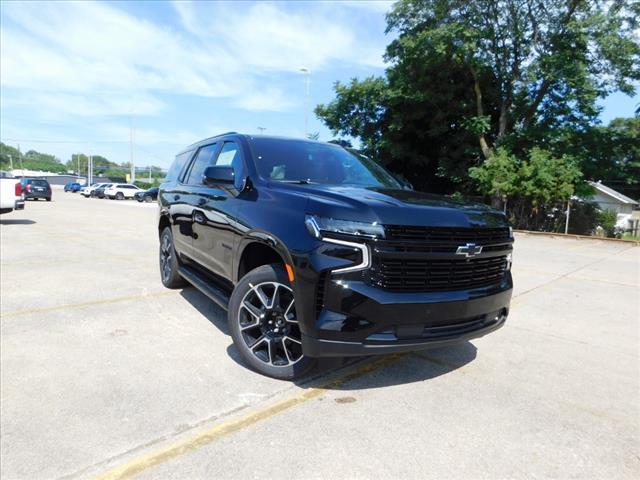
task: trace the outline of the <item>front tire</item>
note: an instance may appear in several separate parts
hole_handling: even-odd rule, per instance
[[[228,320],[231,334],[236,348],[247,363],[255,370],[263,375],[282,380],[292,380],[302,377],[316,364],[315,359],[303,355],[300,330],[295,309],[295,301],[292,288],[282,264],[274,264],[259,267],[251,271],[240,280],[233,292],[229,303]]]
[[[124,198],[124,194],[121,192],[117,192],[115,196],[115,199],[118,200],[123,200]]]
[[[160,238],[159,257],[159,261],[161,280],[164,286],[171,289],[177,289],[186,286],[187,282],[179,275],[179,262],[175,250],[171,231],[170,227],[166,227],[162,232]]]

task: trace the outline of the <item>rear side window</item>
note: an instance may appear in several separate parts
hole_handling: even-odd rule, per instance
[[[201,185],[204,171],[207,167],[213,165],[213,160],[216,150],[216,144],[212,144],[200,148],[194,161],[187,179],[186,183],[190,185]]]
[[[174,161],[168,171],[164,181],[176,181],[179,177],[188,161],[191,157],[193,150],[190,150],[177,155]]]

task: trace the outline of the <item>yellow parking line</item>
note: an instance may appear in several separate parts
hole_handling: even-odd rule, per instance
[[[405,354],[387,356],[366,364],[355,371],[328,383],[323,386],[309,389],[273,404],[240,418],[217,425],[195,436],[136,459],[114,468],[95,478],[102,480],[127,479],[139,474],[148,469],[198,449],[233,433],[237,432],[292,408],[319,396],[361,376],[389,365],[407,355]]]
[[[42,308],[12,311],[0,314],[0,317],[5,318],[25,315],[38,313],[42,313],[60,310],[83,308],[98,305],[111,304],[126,301],[138,300],[148,298],[154,298],[171,295],[176,295],[176,291],[168,290],[154,293],[125,296],[87,302],[72,304],[66,304]]]

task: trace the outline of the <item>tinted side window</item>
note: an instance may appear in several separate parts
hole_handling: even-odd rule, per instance
[[[216,149],[216,144],[212,144],[200,148],[193,163],[186,183],[190,185],[201,185],[204,171],[207,167],[213,165],[213,159]]]
[[[191,156],[194,150],[191,150],[177,155],[174,161],[168,171],[164,181],[173,181],[177,180]]]
[[[239,146],[235,142],[227,141],[224,144],[217,158],[216,165],[221,166],[232,166],[234,170],[234,176],[236,180],[236,183],[241,182],[243,175],[243,165],[242,158]],[[235,187],[239,187],[238,183]]]

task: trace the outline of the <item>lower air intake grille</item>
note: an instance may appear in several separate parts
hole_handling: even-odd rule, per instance
[[[386,258],[374,255],[370,276],[371,282],[375,286],[394,291],[413,292],[450,291],[484,287],[499,284],[505,275],[507,264],[506,256],[466,260],[434,260]]]

